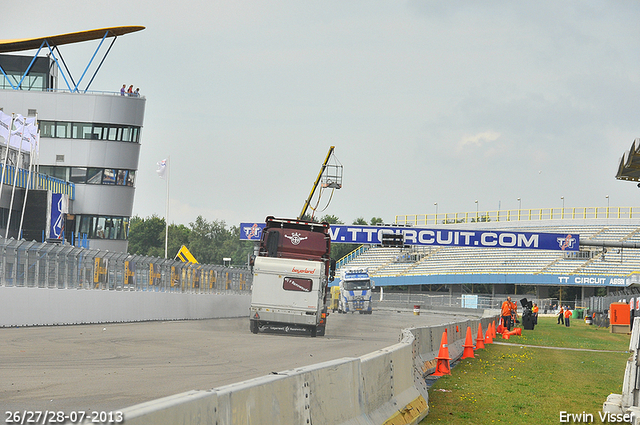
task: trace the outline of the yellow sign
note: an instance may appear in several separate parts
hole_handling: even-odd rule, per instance
[[[198,262],[195,258],[190,252],[184,244],[180,249],[175,258],[179,258],[182,262],[189,263],[193,263],[198,264]]]
[[[107,268],[106,265],[106,259],[96,257],[94,260],[94,282],[97,288],[99,283],[106,283]]]
[[[149,271],[149,285],[159,284],[162,276],[160,270],[160,266],[156,264],[151,263],[149,266],[150,266]]]

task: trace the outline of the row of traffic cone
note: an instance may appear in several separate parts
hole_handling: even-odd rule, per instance
[[[439,352],[437,357],[436,370],[432,375],[436,376],[451,375],[450,366],[450,358],[448,349],[447,330],[445,329],[442,336]],[[485,336],[483,336],[482,325],[479,323],[475,349],[481,349],[485,348],[485,344],[489,344],[493,343],[493,339],[496,335],[495,321],[490,324],[489,325]],[[467,330],[462,359],[469,358],[474,358],[474,346],[473,344],[471,328],[467,326]]]

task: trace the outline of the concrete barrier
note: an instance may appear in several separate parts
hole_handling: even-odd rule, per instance
[[[219,318],[248,316],[250,301],[250,294],[203,294],[168,292],[149,292],[127,291],[54,289],[21,287],[0,287],[0,327],[76,324],[128,322],[158,320],[173,320]]]
[[[635,317],[630,339],[629,350],[630,356],[627,361],[623,382],[622,390],[622,394],[610,394],[603,404],[603,412],[611,414],[613,418],[621,419],[617,422],[623,422],[630,423],[634,425],[640,425],[640,379],[637,378],[640,374],[640,317]]]
[[[192,391],[130,407],[122,411],[127,425],[194,425],[209,424],[228,425],[249,424],[254,425],[282,423],[303,424],[381,425],[386,424],[418,424],[428,413],[428,394],[425,378],[432,370],[424,365],[434,361],[442,334],[446,328],[449,338],[449,350],[452,362],[461,357],[467,325],[477,332],[478,323],[483,323],[483,330],[492,321],[497,319],[497,315],[478,319],[455,322],[429,328],[415,328],[402,330],[400,343],[358,358],[345,358],[282,372],[206,391]]]

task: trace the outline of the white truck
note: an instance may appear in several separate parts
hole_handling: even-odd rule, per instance
[[[341,313],[354,312],[358,311],[362,314],[372,314],[372,291],[374,285],[370,278],[367,268],[350,268],[342,270],[342,275],[339,283],[340,293],[339,291],[338,312]]]
[[[335,262],[330,259],[330,239],[328,223],[316,223],[267,217],[266,225],[261,238],[258,255],[252,259],[253,279],[250,313],[250,329],[252,333],[265,332],[279,332],[320,336],[325,334],[327,313],[326,300],[328,281],[333,279]]]

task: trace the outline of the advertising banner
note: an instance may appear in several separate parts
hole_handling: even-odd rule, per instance
[[[433,246],[483,247],[532,249],[570,251],[579,251],[579,235],[569,234],[529,232],[482,230],[467,230],[443,228],[429,228],[382,226],[338,225],[331,225],[330,232],[332,243],[381,244],[383,233],[404,234],[404,245]],[[260,241],[265,223],[240,223],[240,239]]]
[[[64,195],[61,194],[51,193],[50,216],[49,222],[49,226],[48,239],[61,239],[63,230],[63,222],[64,204],[63,206],[64,199]]]

